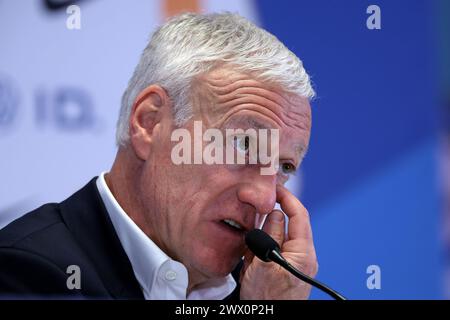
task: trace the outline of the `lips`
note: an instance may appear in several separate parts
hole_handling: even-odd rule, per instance
[[[240,225],[237,221],[230,219],[225,219],[221,221],[223,222],[231,227],[232,227],[240,231],[244,229],[244,227]]]
[[[243,234],[251,230],[251,225],[244,223],[244,221],[236,219],[237,218],[228,218],[220,220],[220,224],[224,226],[230,230],[236,233]]]
[[[239,239],[244,239],[245,233],[246,232],[242,230],[232,226],[225,222],[221,221],[217,223],[217,224],[222,232],[226,232],[224,233],[228,236],[226,237],[230,237],[230,236],[236,240]]]

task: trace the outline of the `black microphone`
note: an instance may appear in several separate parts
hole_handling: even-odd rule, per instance
[[[295,276],[305,282],[321,290],[337,300],[346,300],[346,298],[337,292],[316,280],[315,280],[301,272],[293,266],[281,255],[279,246],[277,242],[265,232],[259,229],[255,229],[248,232],[245,237],[245,241],[248,247],[257,257],[263,261],[268,262],[272,261],[278,264]]]

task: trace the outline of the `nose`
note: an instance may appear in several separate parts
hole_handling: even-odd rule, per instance
[[[258,176],[253,176],[251,181],[242,182],[238,188],[237,195],[239,200],[244,203],[248,204],[254,207],[257,213],[263,214],[267,214],[271,212],[275,206],[276,200],[276,187],[277,179],[276,175],[256,175]]]

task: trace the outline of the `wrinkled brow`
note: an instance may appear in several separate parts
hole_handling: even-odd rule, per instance
[[[239,128],[246,129],[250,128],[257,129],[265,129],[269,130],[271,129],[275,129],[275,126],[271,125],[265,121],[256,119],[252,117],[245,116],[243,117],[233,117],[228,121],[227,121],[225,125],[226,127],[231,126],[235,128]]]

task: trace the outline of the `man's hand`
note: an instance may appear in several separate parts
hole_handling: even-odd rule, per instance
[[[310,277],[314,277],[317,273],[318,267],[308,212],[297,198],[293,195],[284,187],[279,185],[277,188],[277,201],[280,205],[283,212],[276,210],[272,211],[268,216],[262,229],[271,236],[280,246],[282,255],[295,267]],[[311,286],[298,279],[280,266],[272,262],[263,262],[248,251],[245,256],[244,262],[244,266],[241,272],[241,282],[240,299],[306,299],[309,297]],[[287,215],[289,219],[287,236],[285,233],[285,221],[283,211]]]

